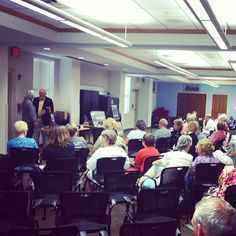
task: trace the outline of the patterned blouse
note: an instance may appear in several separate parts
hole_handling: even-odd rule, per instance
[[[38,146],[36,142],[33,138],[21,137],[17,137],[15,138],[14,138],[8,141],[7,145],[7,149],[9,152],[9,149],[14,148],[38,148]]]
[[[225,166],[220,176],[219,177],[219,186],[216,190],[216,196],[220,197],[224,197],[225,192],[228,186],[235,185],[236,185],[236,166],[232,165],[228,165],[226,166]]]

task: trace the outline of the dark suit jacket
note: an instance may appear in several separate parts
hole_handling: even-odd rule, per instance
[[[50,125],[50,115],[49,111],[52,112],[54,112],[54,108],[52,99],[47,97],[45,97],[44,103],[42,109],[46,110],[46,112],[42,117],[41,116],[42,120],[44,126]],[[39,97],[35,97],[33,101],[33,103],[36,109],[36,113],[38,114],[39,101]]]

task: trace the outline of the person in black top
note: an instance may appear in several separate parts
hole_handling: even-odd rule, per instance
[[[175,119],[174,121],[173,130],[171,131],[171,135],[169,139],[169,145],[168,145],[170,149],[172,149],[176,146],[178,139],[181,135],[181,132],[183,127],[183,123],[182,119]]]

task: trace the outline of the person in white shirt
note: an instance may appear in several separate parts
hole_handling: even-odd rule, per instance
[[[205,122],[204,133],[205,133],[209,134],[211,130],[212,131],[216,130],[216,122],[212,119],[210,115],[207,115],[205,118]]]
[[[142,120],[137,120],[136,125],[136,129],[133,130],[129,132],[125,141],[126,145],[128,144],[129,140],[136,139],[143,139],[143,137],[146,133],[146,125],[144,121]]]
[[[165,153],[163,158],[160,160],[154,161],[152,167],[146,172],[144,176],[140,178],[139,184],[145,187],[146,188],[155,188],[155,182],[150,178],[154,178],[156,182],[156,185],[159,185],[161,172],[164,168],[171,167],[185,166],[190,167],[192,163],[194,157],[190,154],[188,152],[192,144],[192,138],[188,135],[181,135],[179,138],[176,146],[178,151],[172,151]]]
[[[126,159],[124,166],[124,170],[125,169],[129,168],[130,164],[130,161],[128,156],[124,149],[120,147],[115,145],[117,139],[117,135],[115,131],[113,130],[104,130],[101,134],[101,143],[102,143],[104,147],[101,147],[97,149],[87,162],[87,169],[89,170],[87,175],[91,180],[92,176],[92,172],[95,171],[96,171],[97,160],[106,157],[112,157],[110,158],[117,157],[125,157]]]

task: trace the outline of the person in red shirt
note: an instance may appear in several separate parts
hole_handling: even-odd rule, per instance
[[[143,149],[139,150],[135,159],[135,161],[136,165],[140,168],[140,172],[143,172],[144,170],[144,162],[147,157],[152,156],[160,156],[160,154],[158,150],[154,147],[155,141],[155,137],[154,135],[150,133],[146,133],[143,137],[143,141],[142,143],[144,147]]]

